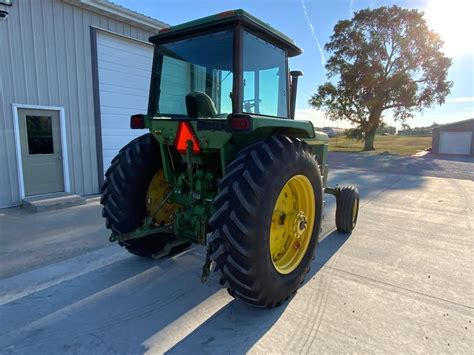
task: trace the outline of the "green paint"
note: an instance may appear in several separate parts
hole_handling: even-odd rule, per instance
[[[327,177],[327,154],[328,140],[327,135],[315,132],[311,122],[260,115],[235,113],[226,117],[193,119],[185,117],[178,118],[145,116],[145,124],[159,144],[165,179],[173,188],[167,196],[168,202],[180,205],[176,213],[172,225],[166,226],[166,231],[174,233],[177,238],[205,245],[208,221],[215,211],[212,202],[218,192],[219,181],[225,174],[227,166],[234,160],[238,152],[249,145],[276,135],[284,135],[299,138],[306,142],[317,157],[323,177],[324,187]],[[237,10],[224,15],[214,15],[173,27],[162,35],[172,32],[178,34],[210,24],[235,18],[243,19],[263,28],[281,41],[286,44],[287,53],[295,54],[297,48],[292,40],[263,22],[241,10]],[[189,140],[186,154],[179,154],[174,147],[178,126],[182,120],[189,122],[200,147],[200,154],[192,154],[192,142]],[[135,231],[122,236],[112,236],[117,240],[131,239],[163,232],[163,227],[154,228],[150,217]],[[231,120],[237,116],[248,119],[249,125],[245,131],[232,129]],[[150,39],[154,41],[159,41],[161,34]],[[156,94],[152,92],[151,97]]]
[[[199,29],[208,25],[213,25],[234,19],[237,20],[246,20],[258,26],[272,34],[274,36],[281,40],[294,50],[295,54],[301,54],[302,50],[298,48],[293,40],[289,37],[261,20],[241,9],[236,9],[213,15],[208,16],[177,25],[171,26],[155,36],[150,37],[150,41],[154,43],[159,41],[161,36],[172,33],[176,33],[188,31],[199,31]]]

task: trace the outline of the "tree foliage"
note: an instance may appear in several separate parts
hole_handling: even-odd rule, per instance
[[[444,55],[441,49],[443,43],[438,34],[429,29],[423,16],[423,12],[392,6],[373,9],[365,9],[355,13],[352,19],[339,21],[334,28],[334,32],[324,49],[332,54],[326,65],[328,79],[337,76],[337,85],[327,82],[320,86],[309,101],[311,106],[325,110],[327,117],[333,120],[349,120],[364,133],[365,150],[373,149],[373,139],[376,131],[381,123],[384,111],[391,110],[394,118],[403,121],[414,116],[415,112],[437,104],[443,104],[453,84],[447,80],[447,73],[452,61]]]
[[[364,139],[364,134],[361,130],[360,128],[349,128],[351,129],[346,129],[344,133],[347,138],[355,140],[358,142]]]

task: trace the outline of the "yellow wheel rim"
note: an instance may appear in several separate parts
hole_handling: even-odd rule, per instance
[[[306,253],[311,240],[315,220],[316,210],[315,194],[311,183],[307,177],[303,175],[296,175],[287,181],[280,192],[275,205],[272,217],[270,232],[270,253],[273,264],[276,270],[282,274],[289,274],[298,267]]]
[[[164,198],[171,190],[171,185],[166,182],[163,171],[161,168],[153,177],[149,185],[146,197],[146,207],[148,215],[153,218],[153,221],[159,225],[164,225],[173,221],[175,212],[179,206],[175,204],[164,203],[160,210]]]

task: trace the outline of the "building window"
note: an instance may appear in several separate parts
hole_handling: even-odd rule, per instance
[[[54,154],[53,142],[52,117],[46,116],[26,116],[27,131],[28,151],[29,155],[40,154]]]

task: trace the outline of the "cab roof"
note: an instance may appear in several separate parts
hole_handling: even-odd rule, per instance
[[[281,32],[272,27],[268,24],[241,9],[237,9],[224,12],[198,19],[174,26],[168,27],[160,30],[158,34],[150,37],[149,41],[155,44],[167,42],[185,37],[196,35],[200,33],[214,30],[218,31],[221,28],[235,26],[240,23],[245,27],[250,29],[257,35],[270,42],[280,47],[288,52],[288,56],[291,57],[301,54],[302,50],[297,46],[293,40]]]

